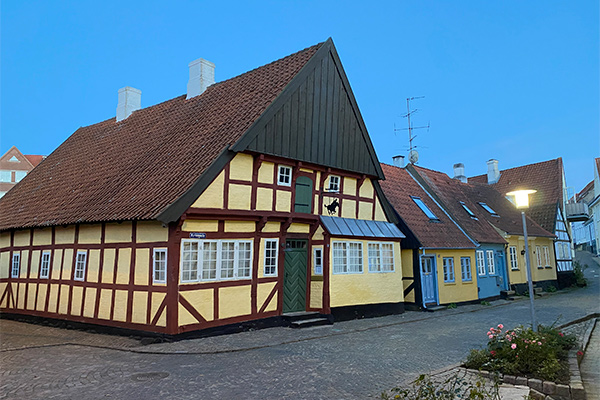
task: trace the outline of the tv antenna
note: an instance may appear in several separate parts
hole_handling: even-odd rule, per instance
[[[394,131],[399,131],[408,130],[409,136],[409,160],[412,164],[416,164],[418,161],[419,155],[416,149],[418,147],[413,145],[413,141],[418,135],[413,135],[413,131],[419,129],[429,129],[430,125],[429,123],[425,126],[413,127],[411,121],[411,116],[420,110],[415,108],[416,109],[411,110],[410,105],[410,101],[425,98],[425,96],[420,96],[416,97],[411,97],[406,99],[407,103],[407,113],[402,118],[407,118],[408,124],[408,128],[404,128],[398,129],[394,128]]]

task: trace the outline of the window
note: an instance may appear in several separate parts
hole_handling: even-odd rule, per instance
[[[486,274],[485,265],[484,251],[480,250],[476,251],[476,258],[478,274],[479,276],[483,276]]]
[[[277,180],[278,185],[287,186],[291,186],[292,178],[292,168],[288,166],[279,165],[278,178],[278,182]]]
[[[459,202],[463,208],[469,215],[472,219],[478,220],[478,219],[472,211],[468,208],[464,202],[461,201]]]
[[[153,283],[166,283],[166,276],[167,254],[167,249],[154,249],[153,258]]]
[[[461,257],[461,275],[462,281],[472,281],[471,268],[471,261],[470,257]]]
[[[455,281],[454,270],[454,259],[451,257],[444,257],[443,260],[443,264],[444,282],[453,282]]]
[[[27,173],[27,171],[15,171],[15,182],[19,182],[24,178]]]
[[[17,278],[19,277],[20,269],[20,253],[14,253],[12,257],[12,262],[11,277],[13,278]]]
[[[350,273],[362,273],[363,269],[362,260],[362,243],[358,242],[333,242],[333,273],[337,274]]]
[[[50,259],[51,255],[50,251],[44,251],[42,254],[40,261],[40,278],[45,279],[49,278],[49,273]]]
[[[425,204],[420,197],[412,196],[411,197],[412,199],[417,205],[425,214],[430,220],[434,220],[439,221],[439,220],[436,216]]]
[[[510,246],[509,248],[509,252],[511,268],[513,270],[518,270],[517,250],[515,246]]]
[[[487,250],[486,252],[488,268],[488,275],[495,275],[495,270],[494,255],[494,251],[492,250]]]
[[[87,255],[87,251],[78,251],[77,254],[76,258],[76,262],[74,274],[74,280],[83,281],[85,277],[85,272]]]
[[[322,249],[320,248],[315,248],[313,251],[314,267],[314,271],[315,275],[322,275],[323,273],[323,264]]]
[[[329,176],[329,186],[328,191],[333,192],[339,192],[340,188],[340,178],[339,176],[335,176],[331,175],[333,176]]]
[[[181,281],[186,282],[228,279],[237,279],[250,278],[252,259],[252,241],[205,241],[185,239],[182,240],[181,273]]]
[[[535,249],[537,261],[537,267],[539,268],[543,268],[542,261],[542,255],[540,246],[536,246],[536,251]]]
[[[543,246],[543,251],[544,255],[545,265],[546,267],[550,267],[550,261],[549,250],[548,246]]]
[[[9,170],[0,170],[0,182],[11,182],[11,171]]]
[[[394,257],[393,244],[389,243],[368,243],[368,254],[369,272],[394,272]]]
[[[264,276],[276,276],[277,274],[278,245],[278,239],[266,239],[265,242],[264,267]]]
[[[494,217],[499,217],[499,215],[488,205],[484,202],[479,202],[478,204]]]

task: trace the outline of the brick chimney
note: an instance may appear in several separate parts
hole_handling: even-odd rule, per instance
[[[116,111],[116,121],[118,122],[125,119],[129,116],[135,111],[141,109],[141,91],[132,87],[127,86],[118,90],[118,105]]]
[[[454,173],[454,175],[453,179],[456,179],[464,183],[467,183],[467,178],[465,175],[465,168],[463,163],[457,163],[453,165]]]
[[[488,184],[493,184],[498,182],[500,178],[500,173],[498,167],[498,160],[492,159],[491,159],[487,161],[488,170],[487,174],[487,178]]]
[[[186,99],[192,98],[201,94],[211,85],[215,83],[215,75],[214,77],[215,64],[202,58],[201,58],[189,63],[189,80],[187,84],[187,94]]]

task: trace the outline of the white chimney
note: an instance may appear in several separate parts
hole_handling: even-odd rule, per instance
[[[493,184],[498,182],[500,178],[500,173],[498,167],[498,160],[492,159],[491,159],[487,161],[488,168],[487,177],[488,184]]]
[[[398,155],[393,157],[393,165],[400,168],[404,168],[404,159],[405,157],[401,155]]]
[[[118,122],[125,119],[129,116],[135,111],[141,109],[141,91],[132,87],[127,86],[118,90],[118,104],[116,112],[116,121]]]
[[[467,183],[467,178],[465,175],[465,168],[463,163],[457,163],[453,165],[454,173],[454,179],[456,179],[464,183]]]
[[[192,98],[201,94],[211,85],[215,83],[215,79],[214,75],[215,65],[211,62],[201,58],[189,63],[189,80],[187,84],[187,95],[186,99]]]

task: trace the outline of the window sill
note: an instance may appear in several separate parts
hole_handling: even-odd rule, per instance
[[[552,266],[545,266],[545,269],[552,269]]]
[[[377,274],[390,273],[394,273],[395,271],[396,270],[386,271],[372,271],[370,270],[367,272]]]
[[[462,283],[465,284],[471,284],[474,282],[471,280],[462,280]]]
[[[448,282],[444,281],[445,286],[446,285],[450,285],[455,286],[456,284],[456,282],[454,281],[450,281]]]

